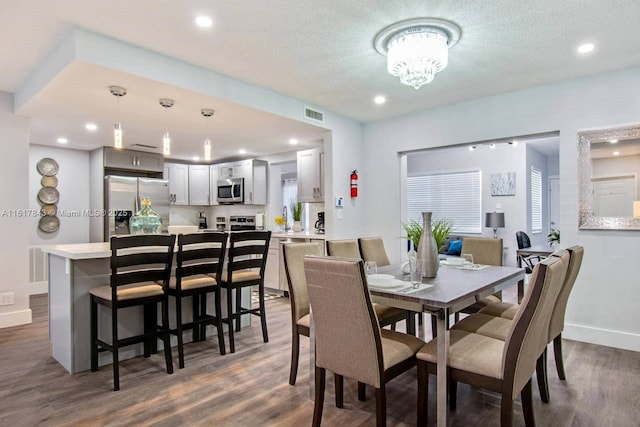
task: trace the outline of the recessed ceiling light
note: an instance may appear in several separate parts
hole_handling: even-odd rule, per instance
[[[244,149],[239,149],[239,154],[243,155],[247,153],[248,152]]]
[[[476,146],[470,146],[468,147],[469,151],[474,151],[476,148]]]
[[[618,140],[617,139],[615,139],[608,141],[612,144],[614,144],[618,143]]]
[[[374,98],[374,103],[378,105],[381,105],[385,103],[386,102],[386,98],[383,96],[379,95]]]
[[[588,53],[593,51],[595,46],[591,43],[587,43],[580,45],[578,48],[578,52],[582,54]]]
[[[198,16],[195,20],[196,25],[197,25],[202,28],[207,28],[211,27],[213,22],[211,18],[203,15],[204,16]]]
[[[89,131],[93,131],[97,130],[97,125],[94,123],[89,123],[85,124],[85,129]]]
[[[197,156],[193,156],[193,161],[198,161],[201,159]]]
[[[513,146],[517,146],[518,145],[518,141],[516,140],[514,140],[508,143]]]
[[[613,155],[616,156],[620,155],[620,152],[619,151],[615,151],[614,150]]]
[[[57,142],[61,144],[66,144],[68,143],[68,139],[64,137],[59,137],[58,139],[57,137]]]
[[[490,149],[495,149],[496,147],[495,143],[492,143],[489,145]]]
[[[289,144],[292,145],[296,145],[298,144],[298,140],[294,138],[292,138],[289,140]]]

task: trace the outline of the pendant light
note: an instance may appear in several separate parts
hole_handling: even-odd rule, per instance
[[[122,134],[122,127],[120,123],[116,121],[114,128],[114,147],[117,149],[123,149]],[[119,115],[119,101],[120,97],[126,95],[126,88],[118,86],[110,86],[109,89],[112,95],[116,96],[117,100],[118,100],[117,105],[118,106],[117,110],[117,119]]]
[[[212,148],[212,144],[211,140],[207,137],[204,142],[204,155],[205,161],[211,161]],[[201,114],[205,117],[210,117],[214,115],[215,111],[212,109],[207,109],[203,108],[202,110],[201,108]]]
[[[169,132],[165,131],[163,138],[163,155],[170,155],[171,151],[171,140]],[[174,105],[174,100],[166,98],[160,98],[159,101],[160,105],[166,109],[166,110]],[[168,116],[168,113],[165,114]]]

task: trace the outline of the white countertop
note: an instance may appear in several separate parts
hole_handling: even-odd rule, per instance
[[[109,258],[111,255],[110,242],[99,242],[95,243],[66,244],[56,245],[52,245],[42,246],[41,249],[43,252],[74,260],[86,259]]]
[[[305,239],[312,239],[325,240],[325,234],[317,234],[314,232],[305,231],[299,232],[276,232],[272,231],[271,238],[279,238],[284,239],[282,238]]]

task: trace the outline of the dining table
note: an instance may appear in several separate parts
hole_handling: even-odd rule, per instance
[[[377,273],[366,277],[373,302],[436,316],[437,344],[437,426],[447,426],[447,368],[450,346],[448,325],[450,316],[483,298],[509,286],[518,285],[519,301],[524,290],[525,271],[521,268],[472,264],[449,265],[445,262],[439,269],[435,277],[412,282],[408,274],[404,273],[401,264],[378,267]],[[422,337],[426,339],[429,322],[423,322]],[[313,388],[313,369],[311,369],[310,380]]]

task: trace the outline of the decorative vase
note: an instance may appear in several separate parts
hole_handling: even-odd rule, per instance
[[[431,223],[432,212],[423,212],[423,229],[418,247],[417,256],[417,269],[421,277],[431,278],[435,277],[439,268],[438,255],[438,250],[432,230]]]
[[[410,243],[410,249],[408,252],[408,260],[409,268],[410,280],[413,284],[421,282],[421,277],[418,277],[417,262],[417,253],[414,247],[413,243]]]
[[[301,221],[294,221],[293,226],[293,230],[294,232],[298,232],[302,231],[302,228]]]
[[[162,233],[162,220],[160,216],[151,209],[151,202],[149,198],[144,198],[141,202],[141,209],[130,219],[130,232],[135,235],[140,234],[158,234]]]

